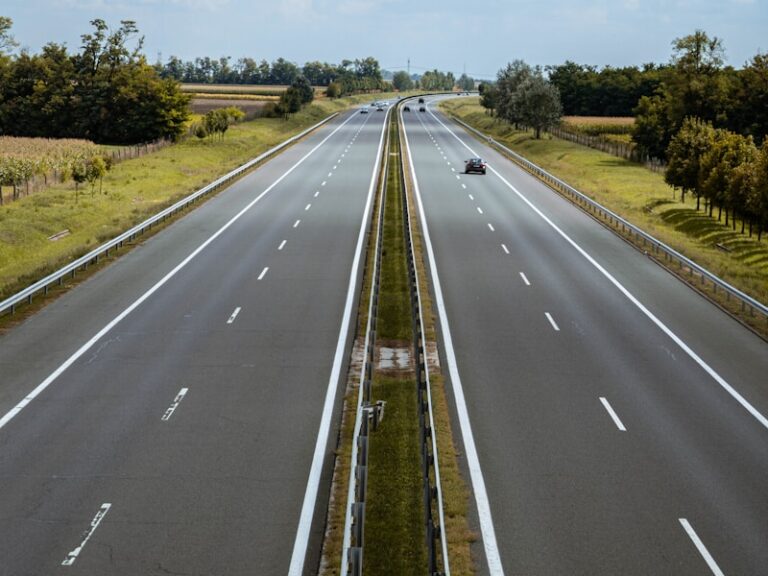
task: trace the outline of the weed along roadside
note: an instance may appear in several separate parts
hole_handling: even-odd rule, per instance
[[[524,131],[519,131],[488,116],[473,98],[462,102],[448,101],[440,104],[444,111],[514,151],[558,178],[683,256],[681,260],[648,248],[646,241],[613,217],[592,211],[588,213],[659,263],[764,338],[768,338],[768,319],[763,313],[735,297],[705,276],[710,273],[759,302],[768,302],[768,243],[740,233],[697,210],[695,202],[684,203],[665,182],[663,175],[638,164],[574,143],[555,138],[536,140]],[[707,271],[701,273],[691,261]]]
[[[426,351],[436,349],[430,312],[425,312],[426,325],[419,318],[419,292],[426,293],[426,284],[416,290],[417,269],[422,269],[421,256],[415,266],[410,257],[412,246],[421,247],[417,234],[409,241],[415,220],[410,221],[403,176],[398,119],[394,112],[389,131],[389,146],[385,154],[387,170],[386,185],[378,196],[371,230],[359,315],[358,330],[346,397],[320,574],[390,575],[448,574],[448,565],[457,567],[450,574],[474,574],[468,547],[473,536],[467,527],[467,491],[459,472],[436,355]],[[424,374],[427,362],[435,373],[431,400],[426,389],[431,384]],[[436,485],[441,474],[447,491]],[[378,212],[383,209],[383,221],[379,229]],[[440,503],[447,512],[443,522]],[[444,532],[449,543],[441,541]],[[372,348],[366,348],[365,336]]]

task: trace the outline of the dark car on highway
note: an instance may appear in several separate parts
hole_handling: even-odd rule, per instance
[[[472,158],[465,161],[465,169],[463,173],[468,174],[472,172],[478,172],[482,174],[486,174],[486,163],[482,159],[478,158]]]
[[[419,109],[420,112],[426,112],[426,108],[425,106],[421,106]]]
[[[403,109],[404,112],[410,112],[410,107],[408,106],[404,106]]]
[[[419,98],[418,101],[420,103],[424,103],[424,98]]]

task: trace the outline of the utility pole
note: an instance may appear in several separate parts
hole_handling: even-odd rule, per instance
[[[407,70],[408,76],[410,79],[410,59],[408,56],[407,63]]]

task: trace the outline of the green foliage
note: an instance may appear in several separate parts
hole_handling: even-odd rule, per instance
[[[10,33],[10,29],[12,28],[13,22],[11,18],[4,16],[0,16],[0,55],[19,45],[18,44]]]
[[[341,96],[341,85],[336,82],[332,82],[328,84],[326,91],[326,96],[332,99],[337,98]]]
[[[715,136],[715,131],[711,124],[694,118],[685,119],[680,130],[672,139],[667,152],[669,163],[664,177],[666,182],[674,188],[682,189],[683,201],[687,192],[693,192],[697,197],[701,195],[700,182],[701,160],[713,144]]]
[[[538,140],[542,131],[558,123],[562,112],[558,88],[546,80],[540,67],[533,68],[521,60],[514,60],[498,72],[495,86],[481,84],[481,105],[509,123],[517,127],[525,126],[533,129]]]
[[[496,111],[499,98],[499,90],[495,84],[481,83],[479,87],[480,101],[481,106],[487,110],[492,116]]]
[[[310,103],[314,98],[314,91],[308,79],[304,76],[300,74],[293,82],[291,86],[298,94],[299,99],[302,105]]]
[[[186,129],[189,97],[181,92],[175,80],[162,80],[141,54],[142,39],[134,40],[138,32],[133,21],[123,21],[118,29],[111,32],[104,20],[92,20],[93,33],[83,35],[80,52],[70,55],[64,46],[49,44],[38,54],[32,55],[25,51],[8,63],[0,87],[0,131],[8,135],[83,138],[102,143],[134,143],[151,141],[163,138],[178,138]]]
[[[475,86],[475,82],[473,78],[469,77],[466,73],[462,73],[462,74],[457,81],[456,84],[460,90],[465,91],[470,91],[474,90]]]
[[[406,71],[399,71],[394,73],[392,82],[395,89],[399,91],[405,91],[409,90],[413,88],[413,81],[409,75]]]
[[[600,69],[594,66],[582,65],[567,60],[563,65],[547,66],[548,79],[557,87],[560,93],[564,114],[584,116],[629,116],[641,97],[649,97],[653,95],[660,84],[664,68],[653,64],[647,64],[640,68],[632,66],[616,68],[608,66]]]
[[[445,73],[435,69],[434,70],[425,72],[421,77],[419,81],[420,88],[427,91],[452,91],[456,83],[455,77],[452,72]]]

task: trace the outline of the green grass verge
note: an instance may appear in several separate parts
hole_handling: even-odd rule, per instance
[[[369,462],[365,529],[364,574],[368,576],[386,575],[419,576],[427,574],[427,560],[421,468],[421,456],[418,449],[419,421],[415,382],[411,379],[376,377],[373,391],[375,399],[387,401],[385,416],[378,430],[369,434]]]
[[[487,115],[476,98],[444,102],[441,106],[446,111],[493,137],[673,248],[734,286],[762,302],[768,302],[768,237],[760,242],[725,225],[696,209],[695,200],[688,198],[685,203],[680,201],[680,195],[665,183],[662,175],[651,171],[641,165],[563,140],[548,138],[537,140],[529,133],[514,130],[511,126]],[[717,244],[727,247],[730,253],[717,248]]]
[[[57,269],[190,193],[313,124],[331,113],[371,100],[374,96],[362,95],[330,101],[324,100],[311,105],[287,120],[262,118],[232,126],[223,139],[202,141],[192,138],[143,157],[116,164],[104,179],[102,194],[96,186],[95,194],[82,186],[76,195],[73,183],[54,185],[45,190],[0,207],[0,298],[6,297]],[[49,241],[48,237],[68,229],[70,234],[58,241]]]

